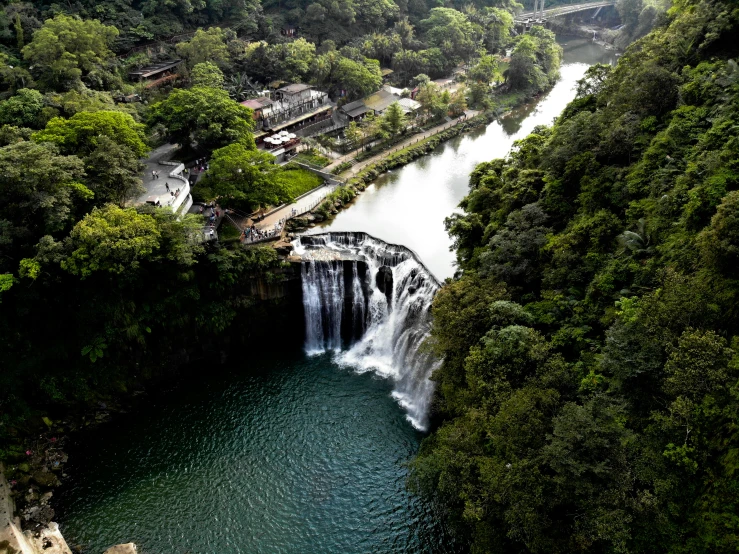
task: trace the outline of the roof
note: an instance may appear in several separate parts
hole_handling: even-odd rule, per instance
[[[362,105],[359,106],[351,110],[347,111],[345,110],[346,115],[350,117],[351,118],[355,118],[366,113],[371,110],[367,107],[362,104]]]
[[[357,100],[350,103],[343,105],[341,109],[345,111],[349,111],[361,106],[365,106],[363,100]]]
[[[251,99],[241,102],[240,104],[246,107],[250,108],[254,110],[259,110],[271,105],[274,103],[272,100],[266,97],[260,97]]]
[[[395,72],[391,69],[387,68],[383,68],[382,70],[381,68],[381,76],[384,77],[394,73]]]
[[[129,77],[137,77],[146,78],[163,72],[173,68],[182,63],[183,59],[177,59],[146,66],[134,71],[129,72]]]
[[[405,113],[418,110],[421,106],[420,102],[409,98],[402,98],[397,102],[401,107]]]
[[[313,88],[309,85],[300,83],[294,83],[296,84],[291,84],[284,87],[278,89],[278,92],[288,93],[289,94],[293,94],[301,92],[308,89]]]
[[[386,90],[382,89],[363,99],[363,104],[376,112],[382,112],[393,103],[398,101],[401,98]]]
[[[400,97],[403,93],[403,89],[397,88],[386,84],[381,88],[387,91]]]

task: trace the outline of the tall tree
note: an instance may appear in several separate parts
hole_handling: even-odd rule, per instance
[[[164,100],[151,106],[149,113],[149,125],[163,125],[170,140],[183,144],[191,144],[194,140],[201,148],[214,149],[236,142],[251,150],[256,148],[252,133],[254,127],[253,112],[230,98],[227,91],[206,87],[195,87],[188,90],[178,89],[174,91]]]
[[[222,88],[224,84],[224,74],[218,67],[218,66],[210,62],[200,62],[194,66],[191,72],[190,78],[193,86],[198,87]]]
[[[32,41],[22,49],[23,55],[43,83],[53,89],[66,89],[73,88],[85,74],[105,66],[113,59],[112,44],[119,33],[115,27],[104,25],[97,20],[84,20],[74,17],[61,14],[45,21],[43,27],[34,33]]]
[[[51,142],[58,145],[65,152],[78,154],[82,156],[88,154],[97,147],[101,137],[107,137],[119,144],[128,147],[136,156],[143,157],[149,149],[145,141],[144,125],[136,122],[131,115],[115,111],[99,111],[97,112],[80,112],[68,119],[58,117],[51,120],[44,129],[32,135],[32,139],[37,142]]]
[[[230,57],[226,43],[228,36],[227,32],[218,27],[213,27],[206,30],[198,29],[193,38],[186,42],[179,43],[177,46],[177,51],[179,55],[186,59],[188,66],[192,69],[197,63],[209,62],[213,63],[222,68],[226,67],[229,63]]]
[[[211,197],[218,198],[221,205],[233,207],[250,211],[260,206],[278,205],[290,199],[288,192],[278,178],[281,168],[274,163],[275,159],[271,154],[246,148],[243,144],[235,143],[214,151],[210,163],[209,173],[202,185]]]
[[[392,136],[396,135],[405,129],[406,121],[405,113],[397,101],[395,102],[388,107],[383,116],[383,125]]]
[[[100,136],[92,152],[84,158],[86,173],[87,173],[86,182],[95,195],[94,201],[97,206],[109,202],[123,206],[127,200],[143,194],[146,190],[143,186],[141,176],[145,166],[139,161],[139,157],[125,144],[121,144],[106,136]]]

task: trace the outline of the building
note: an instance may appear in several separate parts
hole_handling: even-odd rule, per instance
[[[359,100],[346,104],[340,108],[340,112],[344,115],[351,121],[357,121],[363,119],[369,111],[372,111],[365,105],[363,100]]]
[[[255,121],[261,120],[265,117],[269,117],[272,111],[272,106],[274,105],[274,101],[267,97],[258,97],[241,102],[240,104],[253,110]]]
[[[277,100],[290,103],[298,103],[310,100],[313,87],[309,85],[300,83],[291,84],[276,90],[275,95]]]
[[[382,89],[396,95],[396,96],[401,97],[403,96],[403,92],[407,90],[408,89],[402,89],[386,84],[382,86]]]
[[[357,121],[366,117],[366,114],[371,112],[378,116],[382,116],[390,105],[397,102],[406,114],[414,114],[420,109],[421,104],[409,98],[401,98],[403,91],[399,89],[385,85],[382,89],[367,97],[347,104],[340,108],[340,112],[351,121]]]
[[[364,104],[377,115],[383,115],[384,113],[390,105],[400,100],[400,97],[384,89],[380,89],[379,91],[363,99]]]
[[[180,59],[175,59],[146,66],[137,70],[129,72],[129,76],[130,80],[139,82],[146,81],[156,81],[163,78],[176,75],[178,66],[184,61]]]
[[[405,114],[414,117],[422,107],[421,103],[417,101],[410,98],[399,98],[398,103],[403,110]]]
[[[281,87],[274,92],[274,100],[264,97],[247,100],[241,104],[253,109],[257,132],[255,138],[258,145],[262,145],[263,138],[275,132],[280,131],[295,132],[305,127],[330,118],[333,112],[334,105],[328,97],[327,93],[315,89],[309,85],[298,83]]]

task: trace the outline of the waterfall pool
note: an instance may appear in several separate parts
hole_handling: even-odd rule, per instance
[[[62,531],[71,545],[83,545],[86,552],[100,554],[113,544],[134,541],[145,554],[330,553],[343,554],[379,552],[455,553],[453,541],[433,515],[432,507],[406,490],[406,463],[415,453],[423,435],[413,428],[392,396],[392,383],[371,373],[358,374],[333,362],[333,354],[306,356],[298,344],[296,350],[271,354],[269,358],[247,359],[230,373],[204,374],[142,404],[139,409],[78,437],[78,442],[70,451],[69,478],[56,503]]]

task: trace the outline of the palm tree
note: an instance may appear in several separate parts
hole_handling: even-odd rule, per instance
[[[254,81],[245,73],[238,73],[231,75],[225,86],[225,88],[229,94],[230,97],[237,101],[241,101],[258,96],[262,88],[261,84]]]
[[[627,230],[617,237],[625,252],[627,250],[634,255],[640,255],[653,253],[654,249],[650,244],[650,237],[646,230],[645,220],[643,218],[638,220],[637,224],[637,228],[636,232]]]

